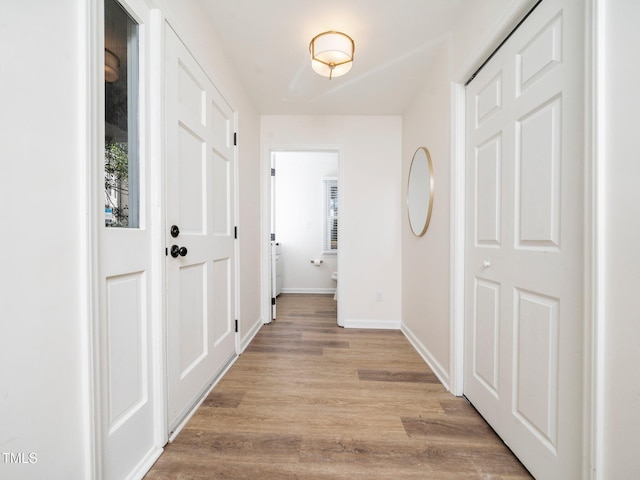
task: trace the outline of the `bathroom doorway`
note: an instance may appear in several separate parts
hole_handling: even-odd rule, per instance
[[[270,157],[271,166],[270,225],[271,230],[270,263],[271,320],[277,319],[277,298],[281,293],[306,294],[336,294],[338,265],[340,196],[339,177],[339,152],[335,150],[302,150],[272,150]]]

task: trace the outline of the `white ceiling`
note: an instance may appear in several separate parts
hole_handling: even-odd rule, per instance
[[[196,0],[206,10],[213,28],[220,39],[260,113],[265,114],[313,114],[384,115],[401,114],[420,90],[423,79],[429,75],[432,50],[443,42],[464,6],[476,0]],[[354,67],[347,75],[329,80],[314,73],[310,67],[309,42],[314,36],[328,30],[337,30],[349,34],[355,41]]]

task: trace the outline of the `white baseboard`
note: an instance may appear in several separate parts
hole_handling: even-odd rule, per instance
[[[334,294],[336,289],[334,288],[283,288],[282,293],[310,294]]]
[[[240,351],[237,353],[239,354],[243,353],[248,346],[264,324],[262,318],[259,318],[253,325],[249,331],[240,341]]]
[[[344,328],[351,328],[374,329],[384,329],[399,330],[401,326],[400,321],[388,320],[377,320],[355,319],[346,319],[343,323]]]
[[[445,388],[449,391],[449,374],[435,358],[417,337],[406,325],[402,324],[401,326],[401,330],[405,336],[438,378]]]

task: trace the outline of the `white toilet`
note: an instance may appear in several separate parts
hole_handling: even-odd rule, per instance
[[[331,278],[334,283],[336,287],[333,299],[337,301],[337,292],[338,294],[337,286],[338,276],[338,272],[334,272],[331,274]]]

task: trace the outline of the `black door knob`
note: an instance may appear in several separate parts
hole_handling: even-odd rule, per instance
[[[179,236],[180,232],[180,230],[178,226],[176,225],[172,225],[170,229],[170,233],[173,238],[175,238]]]
[[[186,247],[180,247],[177,245],[172,245],[170,251],[170,253],[173,258],[178,258],[176,257],[181,256],[183,257],[187,255],[188,251]]]

